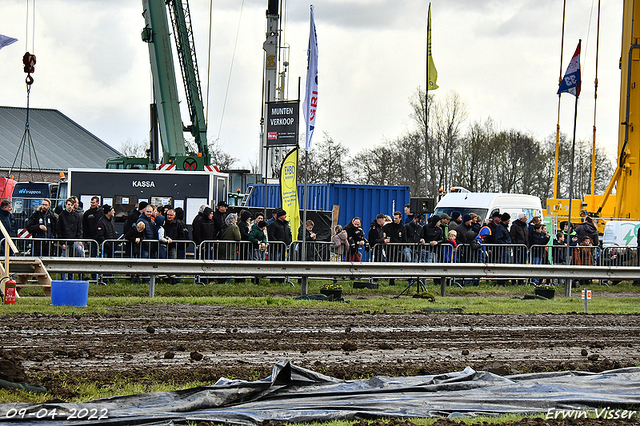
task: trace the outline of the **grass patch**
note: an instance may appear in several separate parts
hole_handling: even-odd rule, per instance
[[[202,285],[186,282],[174,285],[159,282],[155,287],[155,297],[149,298],[149,284],[133,284],[127,280],[119,280],[113,284],[104,285],[90,284],[89,291],[88,308],[50,306],[50,298],[46,297],[40,288],[25,288],[15,305],[3,305],[0,314],[40,312],[46,314],[94,313],[99,314],[116,313],[125,314],[129,307],[139,304],[187,304],[261,308],[268,307],[308,309],[328,309],[335,310],[398,313],[419,312],[424,308],[444,310],[458,308],[464,313],[479,314],[549,314],[584,313],[584,302],[581,298],[580,289],[574,290],[571,297],[563,297],[563,287],[559,287],[553,300],[523,299],[524,295],[533,295],[532,285],[498,287],[489,282],[481,282],[480,286],[446,287],[446,297],[440,297],[440,287],[429,282],[427,290],[434,300],[414,297],[416,293],[415,287],[401,297],[397,297],[406,287],[406,281],[397,279],[395,287],[382,280],[378,289],[353,289],[353,281],[343,281],[343,296],[349,303],[329,303],[325,301],[296,299],[302,294],[300,284],[273,283],[263,279],[258,286],[249,280],[237,282],[228,281],[217,284]],[[640,287],[627,282],[609,287],[595,284],[588,287],[593,290],[593,299],[588,302],[588,313],[633,314],[640,313]],[[308,294],[317,294],[326,280],[309,280]],[[602,297],[603,292],[609,297]]]

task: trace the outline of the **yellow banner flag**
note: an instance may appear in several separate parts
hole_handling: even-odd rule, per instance
[[[427,81],[428,83],[427,90],[434,90],[438,88],[437,81],[437,76],[438,76],[433,59],[432,55],[431,38],[431,4],[429,4],[428,14],[427,35]]]
[[[289,152],[283,161],[280,173],[280,181],[282,205],[282,209],[286,212],[294,241],[297,237],[300,224],[300,209],[298,200],[297,181],[298,153],[298,147]]]

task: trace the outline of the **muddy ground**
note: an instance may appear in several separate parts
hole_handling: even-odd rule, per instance
[[[2,344],[0,378],[45,385],[56,399],[68,400],[74,396],[74,383],[90,381],[109,387],[123,378],[149,384],[160,381],[181,384],[194,381],[214,382],[221,377],[255,380],[269,375],[274,363],[279,360],[291,360],[294,364],[339,378],[352,379],[380,375],[392,376],[436,374],[461,370],[468,366],[502,375],[551,370],[581,370],[597,372],[615,368],[640,365],[640,315],[577,314],[507,315],[489,315],[415,312],[410,314],[366,313],[348,313],[326,310],[275,308],[239,308],[187,305],[139,305],[125,308],[125,313],[106,315],[77,315],[67,316],[35,314],[1,317]],[[17,368],[13,369],[7,360],[13,360]]]

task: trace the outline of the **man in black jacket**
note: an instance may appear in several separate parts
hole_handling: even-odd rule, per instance
[[[113,207],[107,204],[102,207],[103,214],[98,221],[96,228],[96,240],[102,249],[102,256],[111,258],[113,255],[113,243],[109,241],[105,242],[105,240],[114,240],[118,237],[114,227],[113,218],[115,211]]]
[[[358,217],[354,217],[351,222],[345,225],[343,229],[347,232],[348,243],[350,244],[349,251],[346,256],[346,261],[351,262],[361,262],[362,258],[360,254],[360,249],[367,249],[369,243],[365,237],[364,231],[361,226],[361,219]]]
[[[133,228],[137,222],[140,216],[145,210],[148,203],[147,201],[140,201],[137,207],[132,210],[129,214],[125,222],[123,229],[123,234],[125,234]]]
[[[11,212],[12,208],[11,202],[7,200],[2,200],[0,203],[0,220],[4,226],[6,230],[11,237],[17,237],[16,221],[15,218]],[[4,254],[4,245],[0,248],[3,250],[1,254]]]
[[[285,260],[286,251],[292,241],[292,235],[289,223],[286,219],[286,212],[280,208],[276,214],[276,220],[267,226],[269,244],[268,251],[270,260],[283,261]],[[269,280],[272,282],[284,282],[284,278],[277,278]]]
[[[184,259],[185,251],[184,243],[176,243],[175,241],[184,240],[188,240],[188,229],[185,223],[181,220],[177,219],[176,213],[174,209],[170,209],[166,211],[166,221],[164,225],[165,233],[165,237],[171,238],[174,242],[170,243],[168,246],[168,259],[178,259],[178,252],[183,255],[179,257]]]
[[[406,238],[404,226],[402,223],[402,212],[396,211],[393,215],[393,221],[384,225],[382,229],[385,235],[385,243],[400,244],[406,243]],[[387,253],[387,261],[392,262],[402,262],[407,261],[405,249],[407,247],[403,245],[396,245],[394,246],[389,246],[386,251]],[[395,279],[389,279],[389,285],[395,285]]]
[[[378,214],[375,220],[370,224],[370,228],[368,234],[368,240],[371,247],[373,251],[374,261],[379,262],[384,262],[386,257],[384,244],[385,242],[384,233],[382,229],[385,223],[385,214]]]
[[[514,256],[514,263],[519,264],[525,264],[527,260],[527,251],[530,245],[529,240],[529,232],[527,224],[527,217],[525,213],[521,212],[517,214],[517,219],[513,222],[510,230],[511,240],[512,244],[517,245],[513,250]],[[517,284],[524,284],[525,280],[517,280]]]
[[[269,242],[282,242],[288,247],[292,240],[292,236],[290,227],[289,223],[286,219],[286,212],[282,209],[277,212],[277,220],[268,225],[268,236]],[[278,256],[278,260],[284,260],[284,250],[282,250],[282,245],[280,245],[282,254]]]
[[[102,257],[112,258],[114,254],[114,249],[113,242],[107,240],[115,240],[117,237],[113,222],[113,218],[115,214],[115,209],[111,206],[107,204],[102,206],[102,215],[98,221],[96,229],[96,240],[102,252]],[[107,282],[112,283],[114,282],[113,275],[102,275],[103,284]]]
[[[227,211],[228,205],[225,201],[218,201],[216,210],[213,215],[213,220],[215,224],[216,232],[214,240],[220,239],[220,233],[222,229],[223,224],[225,223],[225,219],[227,215]]]
[[[27,231],[35,238],[50,239],[55,238],[56,232],[56,227],[57,219],[50,209],[51,202],[48,198],[44,198],[41,203],[41,205],[30,217],[27,222]],[[50,256],[52,252],[51,249],[51,241],[36,241],[34,253],[37,256]]]
[[[412,221],[404,225],[406,241],[408,245],[406,249],[408,258],[407,261],[417,262],[419,261],[423,261],[427,253],[422,254],[422,247],[419,246],[420,243],[424,243],[423,234],[423,228],[420,224],[422,220],[422,215],[419,214],[415,214]]]
[[[86,239],[96,240],[97,236],[97,232],[98,222],[104,213],[103,212],[99,205],[100,199],[97,195],[90,198],[90,208],[84,212],[82,225],[83,231],[83,238]],[[99,252],[98,245],[92,242],[87,242],[89,254],[90,257],[97,257]],[[93,279],[97,278],[97,274],[92,274]]]
[[[93,196],[90,201],[90,208],[84,212],[82,225],[83,229],[83,238],[88,239],[96,239],[98,223],[100,219],[104,214],[103,209],[100,208],[99,204],[100,200],[98,196]],[[96,257],[98,251],[94,244],[91,244],[90,257]]]
[[[441,226],[441,217],[438,215],[432,215],[429,219],[427,224],[423,228],[422,238],[425,244],[428,244],[429,248],[427,249],[426,262],[429,263],[434,263],[438,261],[439,246],[438,245],[445,240],[442,227]]]

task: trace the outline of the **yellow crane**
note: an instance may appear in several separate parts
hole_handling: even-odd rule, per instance
[[[573,200],[571,218],[589,215],[597,219],[599,231],[602,231],[605,221],[612,219],[623,219],[640,220],[640,118],[636,122],[634,113],[640,117],[640,0],[624,0],[622,35],[622,49],[620,61],[621,78],[619,120],[617,167],[604,194],[598,195],[592,194],[584,196],[584,200]],[[547,199],[547,213],[558,218],[568,217],[569,199]]]

